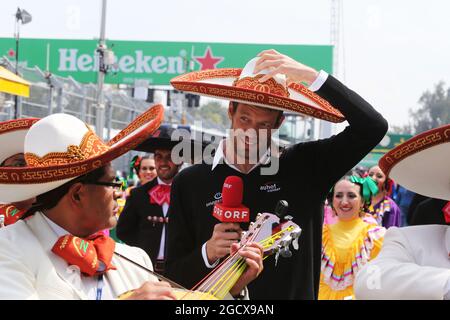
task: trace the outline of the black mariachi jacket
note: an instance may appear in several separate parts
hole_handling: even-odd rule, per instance
[[[154,264],[156,261],[160,246],[163,227],[162,223],[155,223],[148,218],[155,216],[164,218],[162,206],[150,203],[149,191],[158,184],[157,177],[155,179],[141,186],[132,189],[130,195],[126,201],[125,207],[119,218],[117,226],[117,237],[128,245],[140,247],[148,254]],[[166,227],[166,236],[167,234],[167,225]]]

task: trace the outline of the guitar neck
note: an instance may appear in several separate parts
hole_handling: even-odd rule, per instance
[[[224,299],[231,289],[236,283],[247,267],[245,260],[236,253],[227,259],[210,274],[207,279],[196,289],[209,294],[219,299]]]

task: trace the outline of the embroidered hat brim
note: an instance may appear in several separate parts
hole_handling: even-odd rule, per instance
[[[103,166],[137,146],[150,136],[160,125],[163,120],[164,110],[162,105],[155,105],[139,116],[120,132],[111,140],[103,145],[94,155],[85,159],[73,160],[67,163],[57,164],[53,164],[50,158],[47,165],[37,167],[35,166],[30,166],[18,168],[0,167],[0,202],[14,202],[29,199],[54,189],[73,179]],[[29,155],[26,162],[30,164],[29,159]],[[21,145],[23,150],[23,141]]]
[[[16,119],[3,122],[0,123],[0,163],[12,156],[23,152],[23,147],[26,134],[31,126],[39,120],[38,118],[25,118],[21,119]]]
[[[235,82],[240,76],[243,69],[235,68],[227,68],[225,69],[218,69],[198,71],[189,73],[175,77],[171,81],[172,86],[178,90],[195,94],[238,102],[283,111],[296,113],[335,123],[343,122],[345,119],[341,112],[334,107],[327,101],[301,84],[295,83],[291,83],[287,88],[289,95],[288,97],[265,92],[248,87],[235,87]]]
[[[418,135],[399,145],[384,155],[379,161],[379,165],[383,172],[390,177],[397,183],[412,191],[422,195],[434,198],[446,200],[450,200],[450,168],[449,164],[450,154],[450,124],[433,129]]]

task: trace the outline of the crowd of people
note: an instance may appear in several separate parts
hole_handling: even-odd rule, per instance
[[[55,114],[39,120],[13,120],[0,124],[0,140],[10,142],[8,147],[0,147],[0,299],[180,299],[206,281],[231,257],[241,256],[246,266],[240,275],[229,280],[228,299],[321,299],[332,300],[400,297],[412,284],[403,285],[404,274],[391,271],[404,263],[424,275],[423,286],[433,277],[432,286],[403,297],[450,299],[450,265],[437,253],[438,265],[429,265],[427,260],[414,260],[415,245],[425,245],[412,237],[416,229],[406,228],[410,224],[441,224],[434,234],[436,246],[450,248],[450,234],[447,230],[450,193],[432,191],[433,181],[422,181],[431,186],[424,192],[408,179],[411,172],[392,171],[393,163],[362,168],[357,165],[384,137],[388,126],[386,120],[363,98],[326,72],[316,70],[273,50],[265,50],[241,69],[224,77],[221,69],[197,72],[191,79],[188,74],[172,81],[176,88],[229,100],[230,135],[219,143],[210,162],[184,165],[173,160],[173,149],[179,142],[161,128],[163,109],[161,105],[152,106],[109,142],[104,142],[82,121],[69,115]],[[252,222],[260,212],[273,212],[279,200],[287,200],[289,216],[302,228],[298,251],[289,258],[279,260],[273,256],[264,259],[264,247],[258,242],[239,243],[243,232],[248,229],[250,223],[220,222],[211,215],[214,205],[220,201],[225,178],[237,175],[244,183],[243,204],[249,208]],[[298,144],[285,148],[273,144],[272,134],[284,121],[283,111],[296,112],[335,122],[347,120],[349,124],[343,132],[324,140]],[[132,159],[128,178],[117,179],[110,161],[134,149],[148,152]],[[373,266],[379,269],[380,283],[374,289],[368,285]],[[211,292],[202,292],[197,298],[215,298]],[[445,131],[442,145],[447,146],[450,134]]]

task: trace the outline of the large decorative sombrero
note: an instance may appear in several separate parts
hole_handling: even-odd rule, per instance
[[[28,129],[22,149],[27,163],[26,167],[17,168],[0,167],[0,202],[15,202],[25,200],[39,195],[54,189],[75,178],[105,165],[138,145],[154,132],[160,125],[163,119],[163,105],[155,105],[139,116],[109,142],[105,143],[97,136],[87,124],[75,117],[67,114],[54,114],[37,121]]]
[[[0,123],[0,165],[5,160],[10,157],[16,154],[23,153],[23,149],[25,137],[28,130],[33,124],[39,120],[38,118],[25,118],[23,119],[18,119],[6,121]]]
[[[286,86],[286,77],[280,74],[262,83],[257,80],[270,71],[263,70],[257,74],[253,74],[256,61],[260,58],[252,58],[243,69],[236,68],[216,69],[193,72],[178,76],[171,80],[172,86],[179,90],[206,96],[234,101],[283,111],[287,111],[301,114],[332,122],[343,122],[345,119],[341,112],[332,106],[327,101],[308,89],[304,85],[297,83],[292,83]]]
[[[384,155],[379,161],[379,165],[383,172],[401,185],[414,192],[437,199],[450,200],[450,124],[437,128],[418,135],[401,144]]]

